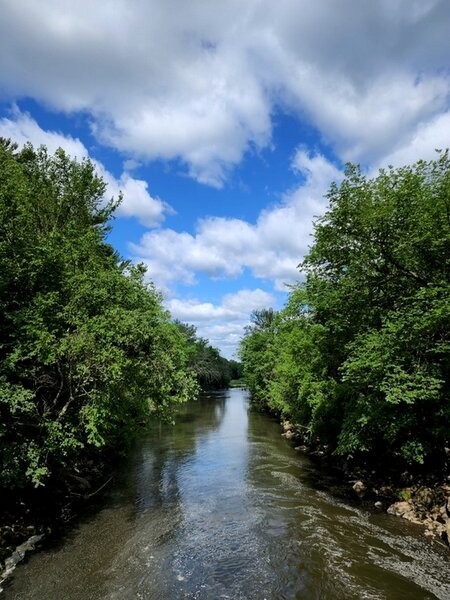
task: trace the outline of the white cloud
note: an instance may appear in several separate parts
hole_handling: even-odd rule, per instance
[[[197,300],[182,300],[175,298],[168,300],[166,304],[170,311],[173,317],[182,321],[197,322],[205,320],[218,319],[227,319],[234,317],[247,318],[252,310],[264,308],[270,306],[274,303],[274,297],[270,294],[260,289],[249,290],[244,289],[232,294],[226,294],[223,298],[221,304],[217,306],[211,303],[200,302]]]
[[[113,3],[80,0],[76,3],[42,0],[38,3],[3,0],[0,24],[0,88],[3,98],[33,97],[58,110],[88,112],[97,139],[126,153],[130,159],[180,159],[189,174],[202,182],[219,186],[248,149],[265,147],[271,142],[271,116],[280,106],[313,122],[341,159],[374,163],[406,146],[409,139],[416,137],[448,108],[450,44],[448,32],[450,5],[447,0],[382,0],[370,3],[357,0],[287,0],[205,1],[119,0]]]
[[[437,116],[428,122],[420,124],[405,140],[403,145],[399,147],[393,152],[387,155],[383,156],[379,163],[379,166],[386,166],[391,165],[395,167],[403,166],[414,162],[420,159],[429,160],[436,158],[436,149],[445,149],[449,147],[450,143],[450,113],[446,112]]]
[[[173,209],[167,204],[158,198],[152,197],[148,191],[148,185],[146,181],[134,178],[124,171],[119,179],[114,178],[98,161],[94,161],[97,166],[98,171],[108,185],[108,196],[118,196],[120,192],[123,194],[123,200],[118,209],[116,215],[124,217],[136,217],[142,225],[151,228],[160,224],[164,219],[164,214],[173,213]]]
[[[222,354],[228,358],[232,357],[243,334],[244,328],[249,323],[251,311],[275,306],[276,301],[273,295],[260,289],[243,289],[235,293],[225,295],[222,299],[221,303],[217,305],[192,299],[188,301],[174,298],[165,302],[173,317],[183,322],[187,322],[196,326],[198,335],[209,340],[210,344],[220,349]]]
[[[78,138],[74,138],[68,135],[64,136],[62,133],[43,130],[38,124],[30,115],[21,112],[14,106],[11,118],[4,118],[0,119],[0,136],[14,140],[21,147],[29,141],[35,146],[45,145],[51,155],[60,147],[77,160],[81,160],[88,157],[88,152],[85,146]]]
[[[167,289],[173,283],[195,284],[197,272],[218,278],[240,276],[247,267],[256,278],[274,280],[276,289],[285,290],[285,283],[292,283],[299,280],[298,265],[310,245],[313,219],[324,211],[326,203],[324,196],[332,180],[341,180],[342,173],[321,155],[311,156],[303,149],[299,149],[293,160],[293,168],[301,173],[305,179],[302,185],[285,196],[282,203],[261,213],[255,225],[240,219],[212,217],[200,220],[195,234],[165,229],[145,233],[138,244],[132,244],[131,249],[137,258],[148,265],[150,277],[162,288]]]
[[[125,171],[118,180],[107,170],[101,162],[91,159],[95,165],[97,172],[108,185],[107,192],[108,197],[118,197],[121,191],[123,195],[123,200],[117,211],[118,216],[138,218],[141,223],[148,227],[153,227],[161,223],[164,218],[164,213],[172,212],[171,208],[158,198],[154,198],[149,194],[147,182],[132,177]],[[79,139],[57,132],[43,130],[31,116],[14,108],[11,118],[0,118],[0,136],[10,138],[22,146],[29,141],[36,147],[44,144],[52,155],[61,146],[71,157],[81,160],[89,157],[88,150]]]
[[[158,158],[180,162],[191,177],[220,188],[232,168],[240,162],[246,153],[272,144],[272,115],[282,110],[314,125],[339,159],[360,162],[369,167],[406,163],[433,156],[434,149],[449,146],[450,40],[450,3],[446,0],[380,0],[376,2],[322,0],[249,0],[209,1],[117,0],[113,3],[80,0],[76,3],[42,0],[38,3],[3,0],[0,24],[0,99],[13,101],[28,96],[55,110],[86,113],[97,140],[123,152],[124,172],[117,179],[98,161],[96,166],[109,185],[109,195],[124,191],[121,215],[137,217],[148,228],[160,224],[170,207],[149,192],[147,183],[130,175],[139,163]],[[165,229],[147,232],[132,251],[148,265],[151,278],[166,290],[178,282],[193,285],[199,272],[214,278],[237,277],[249,270],[255,278],[273,280],[276,290],[299,278],[297,266],[310,244],[313,218],[325,210],[323,195],[332,180],[340,180],[341,172],[320,154],[312,155],[300,148],[291,166],[305,177],[304,183],[286,194],[278,205],[262,211],[254,224],[240,219],[211,217],[199,220],[195,234]],[[60,145],[79,159],[89,154],[79,139],[43,130],[28,116],[18,112],[0,122],[0,133],[22,142],[45,143],[52,152]],[[200,323],[215,318],[209,334],[230,343],[238,331],[233,318],[228,322],[232,299],[218,304],[172,301],[174,311],[196,319]]]

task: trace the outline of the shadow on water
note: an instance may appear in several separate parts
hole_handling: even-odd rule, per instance
[[[61,535],[46,540],[41,551],[27,556],[10,579],[3,584],[4,591],[3,598],[83,598],[88,588],[92,598],[104,598],[103,591],[110,577],[109,569],[113,567],[115,558],[123,553],[127,538],[133,535],[137,524],[148,511],[160,511],[158,542],[169,539],[175,525],[180,522],[178,471],[195,451],[198,443],[220,426],[226,410],[226,397],[224,393],[217,392],[213,394],[203,394],[194,402],[181,406],[176,417],[176,426],[154,422],[132,451],[128,459],[118,466],[111,486],[100,496],[84,507],[83,514],[66,527]]]
[[[282,436],[277,421],[248,409],[246,391],[236,389],[201,396],[198,401],[181,407],[174,426],[154,424],[118,473],[114,485],[58,544],[53,544],[18,568],[12,584],[5,592],[5,599],[54,599],[126,600],[231,599],[235,600],[310,599],[446,599],[450,597],[450,572],[448,556],[428,541],[414,526],[383,514],[377,514],[344,500],[331,474],[320,470],[306,457],[298,454]]]
[[[295,452],[291,444],[281,437],[279,425],[250,409],[249,414],[249,443],[250,447],[249,484],[256,496],[255,505],[260,507],[261,521],[258,527],[258,534],[264,541],[262,545],[267,548],[272,547],[271,562],[275,572],[273,598],[400,598],[417,599],[450,597],[450,572],[448,551],[425,538],[421,528],[364,506],[336,478],[336,472],[326,468],[320,468],[308,457]],[[276,430],[277,439],[271,437],[271,431]]]

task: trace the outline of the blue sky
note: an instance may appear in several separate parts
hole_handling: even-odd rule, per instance
[[[358,162],[371,174],[387,164],[399,165],[434,156],[434,149],[448,147],[450,135],[450,4],[445,0],[346,0],[212,1],[194,0],[122,0],[72,3],[60,0],[3,0],[0,24],[0,134],[22,143],[45,144],[53,151],[60,145],[76,158],[92,157],[114,196],[122,189],[124,197],[109,239],[123,256],[148,264],[148,275],[162,292],[171,315],[192,324],[227,356],[232,356],[252,310],[270,306],[280,309],[286,298],[286,285],[301,280],[297,266],[310,245],[313,219],[325,210],[324,194],[333,180],[339,181],[345,161]]]

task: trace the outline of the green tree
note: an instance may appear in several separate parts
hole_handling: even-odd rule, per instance
[[[449,442],[450,422],[449,388],[450,384],[450,162],[447,151],[434,160],[396,169],[381,170],[377,177],[369,180],[357,166],[348,165],[343,183],[332,185],[328,194],[329,210],[315,223],[315,239],[310,252],[301,265],[306,274],[306,282],[291,291],[287,305],[269,326],[260,318],[244,337],[241,346],[245,374],[255,399],[295,419],[310,437],[318,436],[339,454],[388,456],[399,464],[431,462],[443,457],[443,448]]]
[[[402,456],[405,460],[421,462],[436,449],[442,449],[450,428],[448,405],[448,351],[449,332],[448,319],[450,240],[450,164],[447,151],[431,162],[421,161],[412,166],[383,171],[374,179],[368,180],[357,167],[349,166],[342,185],[332,187],[329,193],[330,209],[317,223],[313,248],[303,264],[308,273],[307,292],[314,321],[327,329],[327,341],[324,349],[329,375],[337,379],[336,400],[342,410],[342,422],[337,447],[338,452],[375,450]]]
[[[243,372],[244,378],[252,396],[254,402],[262,408],[270,406],[268,387],[273,375],[273,371],[275,363],[274,346],[276,335],[276,314],[271,308],[253,311],[250,318],[251,324],[246,328],[244,337],[241,342],[239,351],[239,355],[243,365]]]
[[[231,362],[221,356],[219,350],[211,346],[206,339],[198,337],[195,326],[175,321],[176,325],[183,335],[187,344],[188,363],[195,375],[199,385],[203,390],[224,388],[228,386],[232,377],[233,366]]]
[[[160,297],[152,285],[144,283],[144,267],[130,267],[104,240],[117,202],[105,200],[105,183],[97,176],[91,161],[74,162],[60,149],[51,157],[43,147],[36,150],[29,145],[19,152],[15,146],[4,140],[0,144],[0,304],[3,316],[0,325],[0,439],[2,450],[1,485],[11,487],[42,484],[68,470],[74,471],[87,455],[95,456],[107,449],[122,449],[139,423],[151,414],[169,418],[174,405],[194,396],[196,384],[188,368],[183,337],[162,307]]]

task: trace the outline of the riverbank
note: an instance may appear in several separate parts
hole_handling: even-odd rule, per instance
[[[111,475],[118,460],[110,461],[102,459],[97,465],[91,460],[86,461],[82,470],[78,469],[77,473],[65,473],[65,477],[51,481],[45,486],[23,490],[14,494],[3,492],[0,496],[2,511],[0,515],[0,592],[2,584],[13,572],[16,567],[28,553],[34,551],[46,540],[59,538],[78,515],[84,513],[89,505],[96,501],[113,479]]]
[[[339,495],[334,473],[293,449],[280,435],[279,421],[251,409],[247,392],[237,389],[210,393],[182,407],[175,427],[164,425],[151,428],[114,472],[114,484],[106,487],[99,503],[83,512],[57,541],[47,542],[20,564],[4,587],[3,600],[43,598],[106,600],[141,597],[150,600],[165,598],[268,598],[299,597],[309,600],[355,600],[359,598],[402,598],[421,600],[425,597],[447,600],[450,596],[450,564],[446,548],[423,537],[418,527],[351,500],[351,485],[347,496]]]
[[[288,420],[281,419],[281,426],[283,431],[281,435],[295,444],[295,450],[326,463],[340,472],[342,480],[353,493],[360,499],[371,504],[378,509],[423,527],[425,536],[436,539],[450,548],[450,483],[448,478],[430,483],[423,480],[417,482],[412,474],[404,472],[393,478],[383,479],[381,473],[373,470],[369,471],[362,465],[348,459],[339,459],[331,455],[328,448],[318,443],[314,446],[306,444],[299,428]]]

